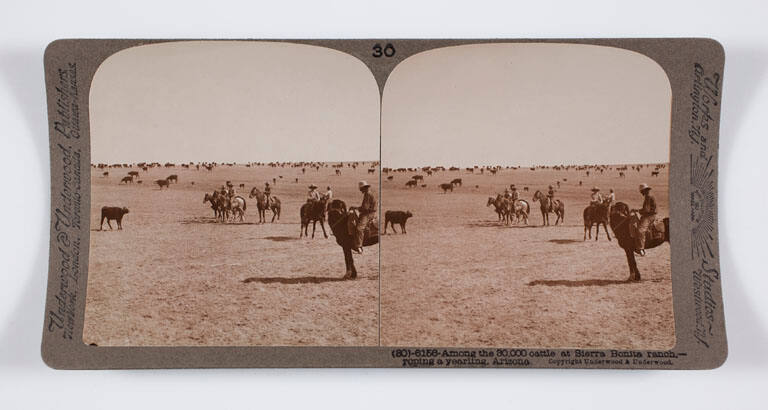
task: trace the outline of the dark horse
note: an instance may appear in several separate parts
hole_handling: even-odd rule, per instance
[[[498,216],[498,221],[507,224],[509,223],[509,211],[510,213],[509,205],[509,201],[501,195],[497,195],[495,199],[492,197],[488,197],[486,207],[493,205]]]
[[[206,193],[204,197],[203,203],[208,202],[210,202],[212,208],[214,212],[214,218],[219,219],[219,209],[218,192],[214,191],[214,192],[215,193],[211,194]]]
[[[265,213],[268,208],[273,214],[271,222],[273,222],[280,219],[281,203],[278,197],[272,196],[270,197],[269,204],[265,194],[257,188],[254,187],[249,194],[249,198],[253,198],[256,197],[257,201],[257,206],[259,217],[259,223],[265,223],[266,221]]]
[[[324,225],[327,201],[327,196],[322,196],[320,200],[311,202],[309,201],[303,205],[300,210],[300,218],[301,222],[300,231],[300,237],[309,235],[307,233],[309,222],[313,222],[313,229],[312,238],[314,238],[316,228],[316,224],[319,220],[325,238],[328,238]]]
[[[596,225],[596,233],[595,240],[598,241],[600,224],[602,224],[605,230],[608,240],[611,240],[607,227],[609,219],[609,203],[604,202],[596,205],[590,205],[585,208],[583,212],[584,224],[584,240],[586,240],[588,235],[591,240],[591,230],[593,225]]]
[[[565,210],[564,203],[558,200],[552,200],[541,192],[537,190],[534,194],[533,201],[539,201],[543,221],[542,225],[549,225],[549,215],[547,214],[554,212],[557,216],[555,225],[562,221],[564,224],[564,214]]]
[[[625,251],[629,267],[630,273],[629,281],[640,281],[641,276],[638,268],[634,252],[635,248],[635,238],[631,236],[633,221],[638,218],[631,212],[629,208],[624,202],[618,202],[611,208],[610,215],[610,224],[619,245]],[[648,232],[645,244],[646,249],[657,247],[665,242],[669,242],[669,218],[663,218],[663,237],[653,235],[654,227]]]
[[[354,244],[354,239],[349,229],[354,217],[348,213],[346,205],[343,201],[336,199],[331,202],[328,207],[328,222],[338,245],[342,247],[344,255],[346,271],[344,279],[353,279],[357,277],[357,272],[354,263],[352,252],[352,248]],[[363,246],[370,246],[379,243],[379,235],[372,235],[366,237],[363,242]]]

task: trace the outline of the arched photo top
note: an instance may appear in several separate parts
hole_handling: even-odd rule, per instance
[[[495,43],[456,46],[430,50],[407,58],[394,69],[384,87],[382,106],[382,166],[403,167],[421,165],[523,165],[660,163],[669,161],[670,146],[671,88],[667,75],[655,61],[639,53],[618,48],[592,45],[549,43]]]
[[[126,163],[142,161],[206,161],[210,162],[285,161],[353,161],[378,159],[380,97],[376,81],[364,63],[349,54],[323,47],[282,42],[236,41],[179,41],[131,47],[109,56],[99,67],[93,78],[90,94],[91,156],[93,163]]]

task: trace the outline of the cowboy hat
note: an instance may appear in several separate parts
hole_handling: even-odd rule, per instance
[[[641,192],[645,190],[649,190],[652,188],[646,183],[641,183],[639,187],[639,191]]]
[[[363,180],[358,183],[358,188],[360,189],[366,187],[370,187],[370,184]]]
[[[594,192],[600,191],[601,190],[597,187],[595,186],[590,190]]]
[[[312,184],[310,184],[309,187],[309,189],[316,189],[317,187],[316,185]]]

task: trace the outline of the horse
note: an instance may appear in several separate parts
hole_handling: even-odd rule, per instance
[[[329,238],[324,227],[327,202],[328,198],[326,196],[322,196],[320,200],[316,201],[309,201],[303,205],[300,210],[300,218],[301,222],[300,231],[300,238],[303,236],[308,236],[308,228],[309,222],[313,222],[313,229],[312,238],[314,238],[316,227],[316,222],[320,222],[324,237]]]
[[[520,200],[513,201],[511,205],[511,209],[516,217],[516,223],[519,223],[522,216],[523,221],[527,226],[528,222],[528,217],[530,213],[530,204],[526,200],[518,199]]]
[[[632,235],[632,230],[633,220],[637,221],[637,216],[633,214],[628,205],[622,202],[618,202],[610,209],[610,225],[612,229],[620,247],[624,250],[627,258],[630,274],[629,281],[640,281],[641,277],[637,264],[634,252],[635,250],[635,239]],[[652,227],[647,234],[645,248],[649,249],[657,247],[664,243],[670,241],[669,228],[669,217],[662,220],[664,233],[661,237],[652,234],[654,230],[658,233],[657,229]]]
[[[210,202],[212,208],[214,212],[214,218],[218,219],[219,217],[219,211],[218,192],[214,191],[214,192],[215,193],[211,194],[206,193],[204,197],[203,203],[208,202]]]
[[[277,196],[271,196],[268,202],[266,195],[256,187],[254,187],[249,194],[249,198],[257,197],[257,207],[259,215],[259,223],[265,223],[266,221],[265,213],[268,208],[273,214],[271,222],[275,222],[275,219],[279,220],[281,209],[281,202]]]
[[[234,221],[237,216],[239,216],[239,220],[244,223],[244,215],[247,207],[245,199],[241,196],[237,195],[232,197],[230,201],[230,208],[232,212],[232,220]]]
[[[217,204],[219,212],[219,218],[221,222],[225,222],[229,219],[231,208],[231,202],[230,197],[224,194],[219,193],[217,197]]]
[[[549,197],[543,194],[541,191],[537,190],[534,194],[533,199],[534,202],[539,201],[543,221],[542,226],[549,225],[549,213],[555,213],[557,217],[555,225],[562,221],[564,224],[564,215],[565,209],[563,201],[555,200],[551,201]]]
[[[498,221],[501,222],[503,221],[506,225],[508,222],[508,217],[509,205],[507,200],[501,195],[497,195],[495,199],[492,197],[488,197],[486,207],[493,205],[498,216]]]
[[[348,213],[346,205],[343,201],[335,198],[328,206],[328,222],[331,230],[336,239],[337,244],[342,247],[345,261],[346,272],[343,279],[356,279],[357,273],[352,254],[352,248],[354,245],[354,236],[350,232],[350,225],[355,222],[354,213]],[[363,243],[364,247],[375,245],[379,242],[379,234],[374,235],[370,235],[364,238]]]
[[[591,240],[591,229],[593,225],[596,225],[596,232],[595,241],[597,241],[599,237],[599,228],[601,223],[605,230],[608,240],[611,240],[607,227],[609,219],[609,210],[610,206],[608,202],[603,202],[599,204],[592,204],[586,207],[583,212],[584,224],[584,241],[586,241],[588,233]]]

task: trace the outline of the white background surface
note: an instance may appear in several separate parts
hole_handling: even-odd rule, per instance
[[[220,0],[200,8],[192,2],[131,1],[120,2],[34,1],[3,1],[0,5],[0,174],[2,193],[0,207],[0,408],[67,408],[79,400],[83,408],[216,408],[292,406],[298,408],[382,408],[428,406],[479,408],[546,406],[553,408],[768,408],[765,395],[768,384],[768,270],[765,266],[768,203],[765,184],[768,144],[768,5],[763,1],[579,1],[471,2],[457,7],[440,0],[422,3],[383,1],[371,6],[359,1],[296,4],[284,1],[230,3]],[[627,37],[662,37],[711,36],[725,45],[726,59],[720,145],[720,252],[730,356],[724,367],[711,371],[459,370],[273,370],[55,371],[45,367],[39,355],[47,261],[49,190],[49,163],[42,57],[45,44],[58,38],[298,38]]]

